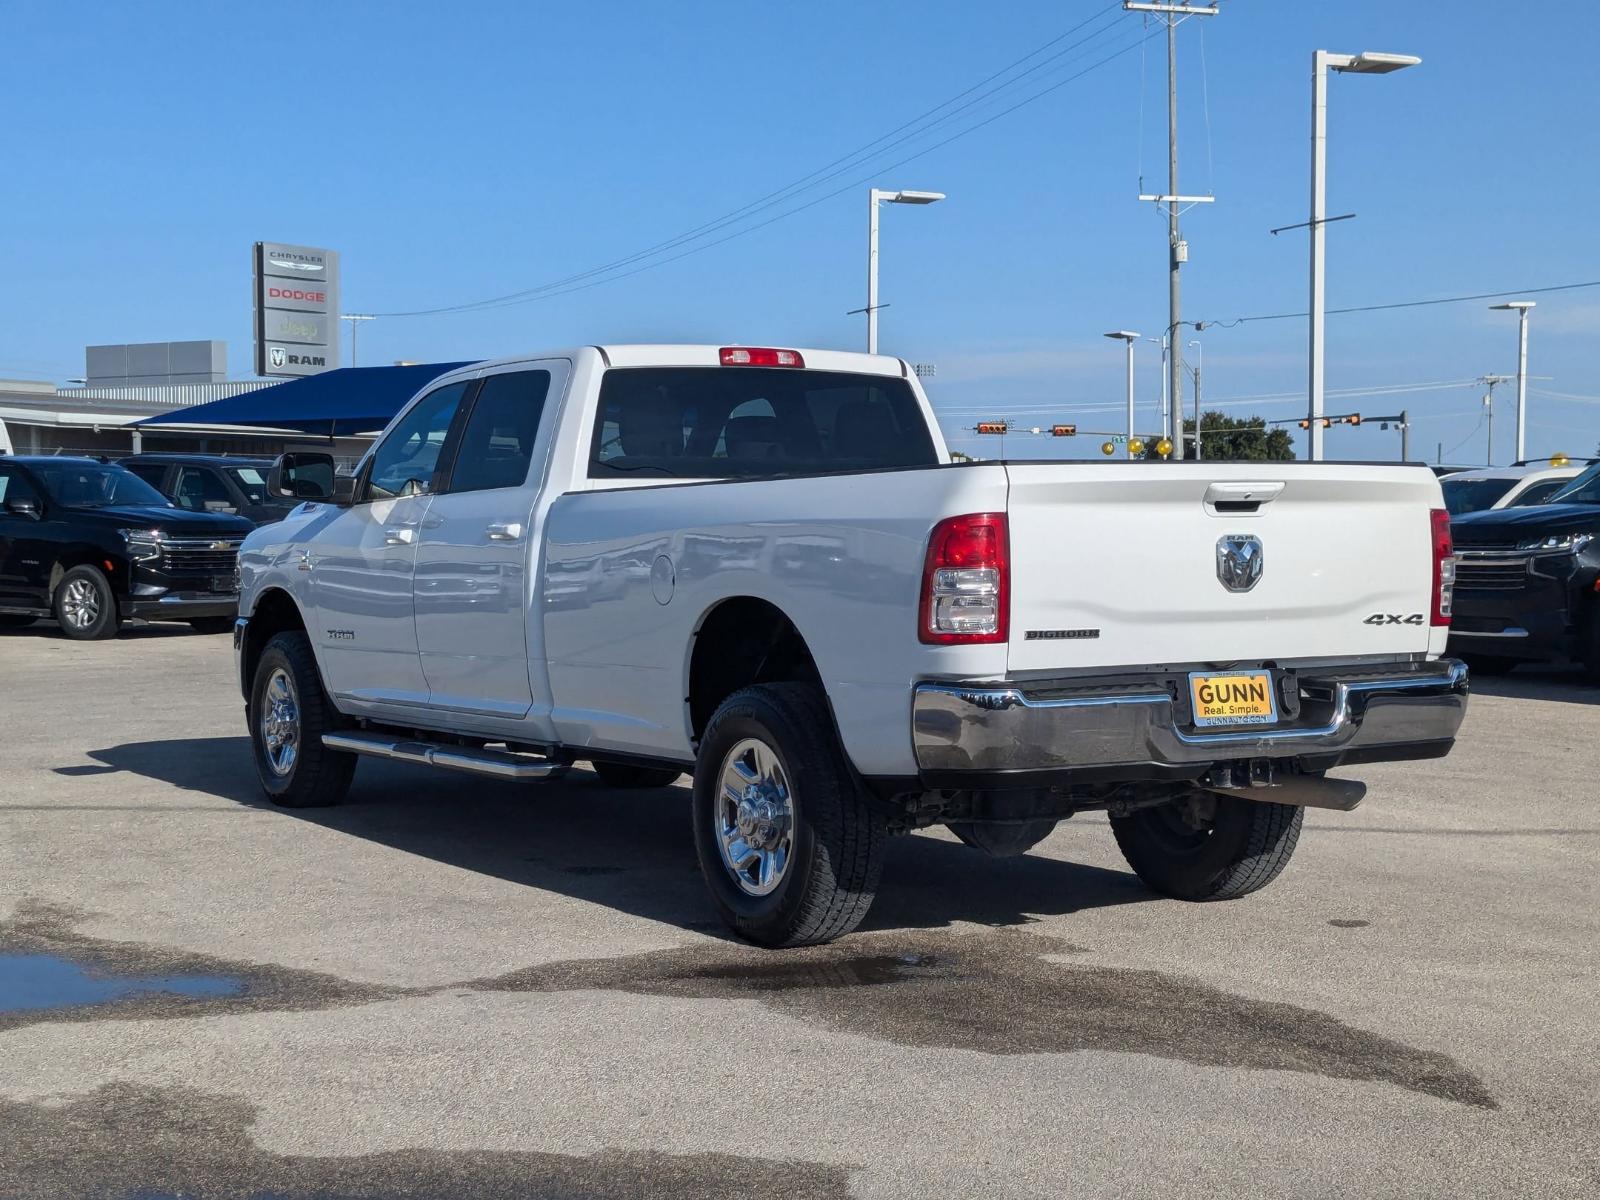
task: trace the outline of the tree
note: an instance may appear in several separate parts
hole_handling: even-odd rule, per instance
[[[1203,412],[1203,458],[1213,460],[1252,461],[1288,461],[1296,458],[1290,432],[1282,427],[1269,428],[1264,419],[1258,416],[1235,418],[1216,411]],[[1184,423],[1187,457],[1193,457],[1194,437],[1194,421],[1186,419]],[[1157,458],[1153,439],[1147,439],[1143,457],[1147,459]]]

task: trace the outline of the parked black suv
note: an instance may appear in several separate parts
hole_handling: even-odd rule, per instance
[[[1520,662],[1575,659],[1583,663],[1594,681],[1600,683],[1600,501],[1600,463],[1590,467],[1544,503],[1462,515],[1451,522],[1457,562],[1448,653],[1462,657],[1479,674],[1502,673]]]
[[[236,565],[239,545],[253,526],[243,516],[182,510],[121,465],[84,458],[0,456],[0,625],[23,626],[42,616],[54,616],[68,637],[88,639],[114,636],[124,618],[186,621],[201,633],[230,630],[237,608]]]
[[[292,511],[297,502],[271,496],[265,482],[274,460],[269,458],[153,453],[123,458],[120,463],[153,486],[178,507],[193,512],[238,513],[257,525],[278,521]]]

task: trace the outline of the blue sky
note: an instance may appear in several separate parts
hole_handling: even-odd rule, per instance
[[[867,186],[947,191],[942,204],[883,213],[881,347],[939,368],[929,388],[956,446],[992,449],[959,436],[980,415],[1116,429],[1123,359],[1105,329],[1159,331],[1166,321],[1165,234],[1160,217],[1136,200],[1140,162],[1152,191],[1165,185],[1164,47],[1160,38],[1099,63],[1137,40],[1141,21],[1100,0],[747,3],[278,3],[268,19],[255,5],[10,3],[0,6],[7,155],[0,183],[8,275],[0,294],[0,376],[65,379],[80,374],[86,343],[225,337],[234,375],[250,374],[249,249],[257,238],[330,246],[342,251],[346,311],[397,312],[479,300],[567,278],[683,234],[823,168],[1080,25],[1023,68],[1066,50],[1011,88],[703,242],[815,202],[769,225],[650,270],[530,303],[459,314],[378,319],[361,327],[361,361],[446,360],[597,341],[669,340],[861,347]],[[1422,55],[1422,67],[1386,77],[1335,77],[1330,83],[1329,212],[1359,215],[1328,228],[1330,308],[1600,280],[1600,253],[1586,213],[1600,187],[1592,65],[1600,45],[1591,4],[1222,1],[1222,15],[1186,22],[1180,33],[1182,188],[1218,197],[1186,217],[1185,318],[1219,320],[1305,308],[1306,235],[1267,230],[1306,219],[1311,50],[1385,50]],[[1328,318],[1328,389],[1440,386],[1329,401],[1330,410],[1411,411],[1414,456],[1483,461],[1482,389],[1461,381],[1515,370],[1515,319],[1480,302]],[[1529,453],[1591,452],[1600,438],[1600,287],[1533,297]],[[1205,330],[1205,394],[1237,414],[1293,415],[1304,392],[1305,322],[1281,319]],[[1387,457],[1398,436],[1368,427],[1331,433],[1330,456]],[[1138,365],[1140,407],[1152,425],[1159,392],[1158,350],[1143,346]],[[1011,438],[1009,453],[1095,453],[1096,442]],[[1497,392],[1495,458],[1510,459],[1513,388]],[[928,147],[1092,66],[1088,73],[945,145]]]

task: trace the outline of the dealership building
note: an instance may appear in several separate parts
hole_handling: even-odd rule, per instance
[[[229,381],[226,376],[226,344],[220,340],[87,347],[85,378],[63,387],[50,382],[0,379],[0,449],[17,454],[74,454],[120,456],[141,452],[173,452],[276,456],[287,444],[306,445],[307,435],[268,428],[191,425],[141,429],[137,423],[151,417],[274,386],[283,381],[274,379]],[[371,439],[338,438],[332,450],[338,458],[354,461]],[[318,440],[325,449],[329,439]]]

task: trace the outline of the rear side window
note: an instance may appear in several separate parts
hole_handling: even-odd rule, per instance
[[[910,386],[902,379],[819,371],[731,367],[615,368],[604,375],[592,441],[589,477],[614,478],[635,475],[722,478],[825,474],[883,468],[934,465],[937,461],[932,439]]]
[[[533,453],[533,446],[551,381],[550,372],[541,370],[491,375],[484,380],[471,409],[453,465],[448,490],[458,492],[517,487],[526,482]]]

